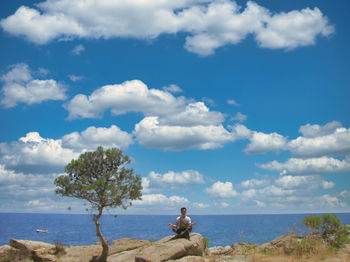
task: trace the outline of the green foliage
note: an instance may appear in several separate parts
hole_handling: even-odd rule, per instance
[[[317,216],[310,216],[303,219],[302,223],[308,227],[311,234],[312,230],[317,230],[321,229],[321,236],[327,243],[330,247],[339,248],[350,241],[349,239],[348,230],[346,226],[342,226],[340,219],[336,215],[332,214],[325,214],[321,217]]]
[[[205,248],[209,248],[210,245],[210,241],[208,237],[206,237],[205,236],[204,241]]]
[[[88,152],[81,154],[77,160],[72,160],[65,168],[66,175],[62,175],[56,178],[54,182],[56,186],[56,193],[65,196],[88,200],[92,210],[97,210],[98,214],[92,216],[96,226],[96,234],[100,239],[103,249],[101,255],[93,259],[94,261],[103,262],[107,261],[108,251],[109,250],[107,241],[101,233],[99,219],[102,215],[104,208],[110,208],[121,207],[125,209],[131,205],[131,200],[141,199],[141,192],[142,188],[141,181],[141,176],[133,174],[133,169],[127,169],[125,166],[131,162],[128,156],[124,156],[121,150],[114,148],[105,150],[99,146],[95,152]]]
[[[88,152],[81,154],[77,160],[72,160],[65,168],[65,172],[69,175],[62,175],[56,178],[54,182],[56,186],[56,193],[65,196],[78,198],[87,200],[91,205],[92,209],[102,210],[105,206],[113,208],[118,207],[126,208],[131,205],[131,200],[141,199],[141,177],[138,175],[133,175],[133,169],[127,169],[125,166],[130,163],[129,157],[122,154],[122,151],[115,148],[105,150],[99,146],[95,152]]]
[[[312,230],[318,230],[320,227],[322,222],[322,218],[318,216],[308,216],[303,219],[302,224],[303,224],[308,227],[309,231],[309,235],[311,235]]]
[[[342,226],[341,223],[340,219],[335,215],[329,214],[324,214],[322,218],[322,237],[326,240],[329,245],[334,247],[336,248],[340,248],[350,241],[348,231],[346,226]]]

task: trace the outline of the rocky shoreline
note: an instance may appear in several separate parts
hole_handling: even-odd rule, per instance
[[[293,260],[293,257],[288,258],[294,248],[291,243],[298,243],[298,241],[302,241],[303,237],[287,235],[279,237],[274,240],[262,245],[241,242],[230,245],[232,246],[207,248],[205,239],[201,234],[195,233],[191,233],[190,240],[184,239],[173,239],[172,235],[155,242],[148,240],[139,240],[128,238],[119,239],[114,241],[109,247],[109,251],[108,262],[159,262],[163,261],[192,262],[242,262],[265,261],[322,261],[335,262],[350,261],[350,244],[329,257],[323,257],[318,260],[314,258],[310,260]],[[94,256],[99,255],[102,249],[99,243],[88,246],[77,246],[65,247],[58,243],[54,245],[45,242],[11,239],[8,244],[0,247],[0,262],[16,261],[69,262],[86,262],[92,260]]]

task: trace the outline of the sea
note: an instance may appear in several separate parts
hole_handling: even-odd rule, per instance
[[[306,234],[307,230],[301,223],[304,217],[311,215],[323,215],[321,214],[270,214],[260,215],[190,215],[192,221],[198,223],[194,226],[193,231],[201,234],[209,239],[210,247],[217,246],[224,246],[243,241],[261,244],[272,240],[279,236],[291,233]],[[90,214],[49,214],[27,213],[0,213],[0,245],[8,244],[11,238],[41,241],[52,243],[58,241],[64,245],[68,246],[83,245],[90,245],[99,241],[96,235],[94,223]],[[107,240],[111,243],[116,239],[125,238],[131,238],[154,241],[158,240],[173,233],[167,224],[175,222],[176,215],[120,215],[116,216],[107,214],[102,216],[100,220],[102,233]],[[350,213],[336,213],[337,217],[341,220],[342,224],[350,224]],[[48,233],[37,233],[36,229],[48,230]]]

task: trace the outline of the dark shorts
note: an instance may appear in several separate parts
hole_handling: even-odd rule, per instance
[[[189,234],[192,230],[192,227],[189,227],[185,229],[175,228],[173,228],[173,232],[176,233],[176,238],[184,238],[189,239],[190,237],[189,238]]]

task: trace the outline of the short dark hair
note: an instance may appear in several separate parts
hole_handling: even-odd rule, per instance
[[[181,213],[184,209],[185,210],[187,211],[186,207],[183,207],[180,209]]]

